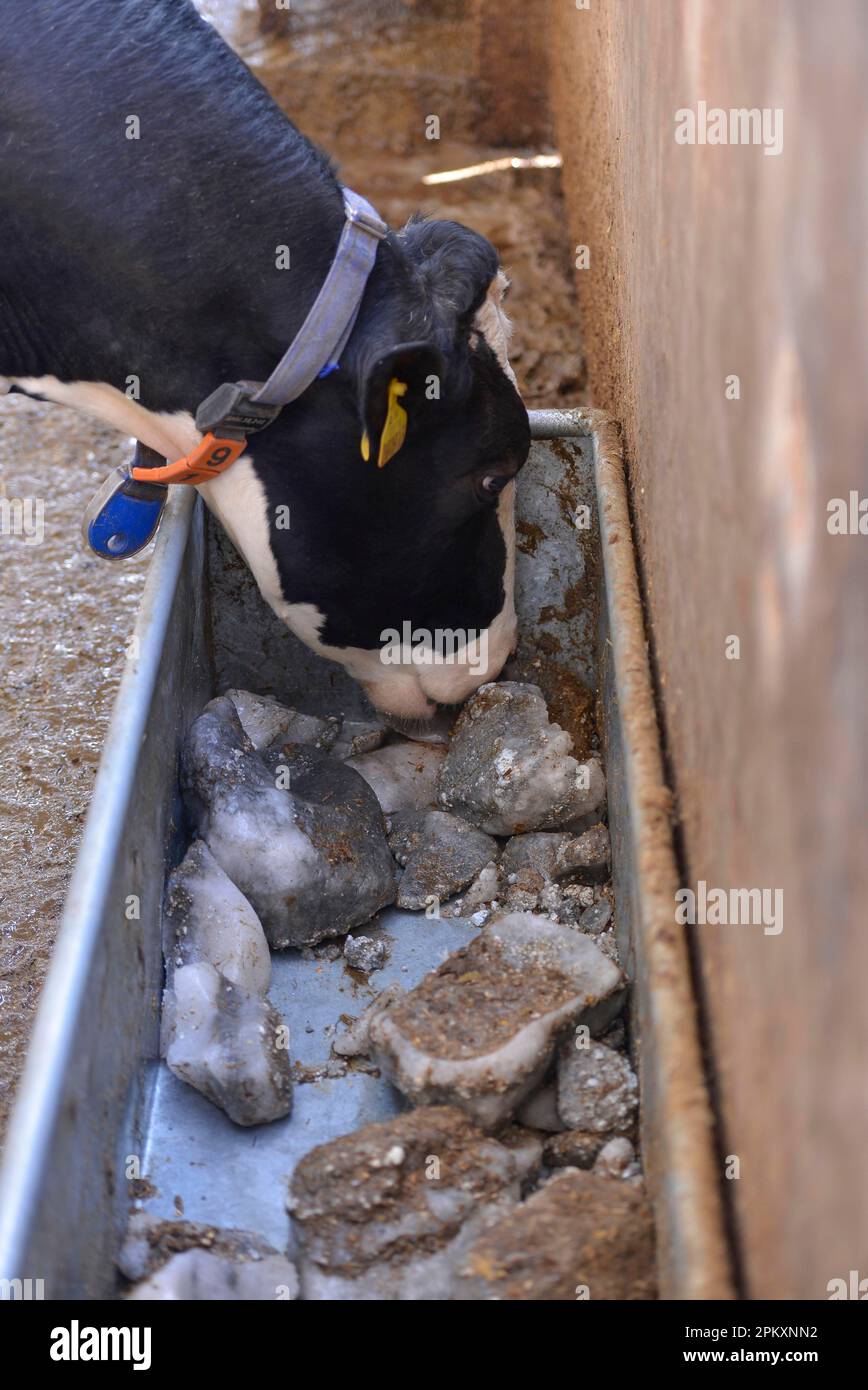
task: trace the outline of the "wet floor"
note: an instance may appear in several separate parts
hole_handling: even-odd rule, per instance
[[[492,110],[483,77],[485,60],[473,6],[440,0],[295,0],[287,13],[266,0],[201,0],[200,9],[211,18],[300,127],[332,153],[343,181],[368,197],[394,225],[418,210],[470,224],[494,241],[513,283],[507,307],[515,326],[511,357],[528,407],[582,404],[584,376],[572,282],[571,251],[556,167],[504,169],[457,178],[455,174],[514,154],[526,160],[553,152],[544,140],[518,148],[492,144]],[[144,558],[116,566],[92,559],[82,548],[79,528],[83,507],[105,474],[125,457],[127,441],[59,407],[7,398],[0,401],[0,498],[35,500],[16,529],[14,510],[0,538],[0,851],[0,1130],[17,1080],[76,848],[144,574]],[[425,184],[424,178],[445,173],[448,181]],[[441,138],[428,139],[434,115]]]

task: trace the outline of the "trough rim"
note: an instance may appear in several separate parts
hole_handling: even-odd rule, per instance
[[[76,1045],[75,1037],[94,952],[98,949],[110,878],[104,867],[113,863],[121,840],[151,703],[158,685],[163,646],[175,591],[180,577],[197,499],[193,489],[178,488],[170,495],[154,545],[128,649],[126,665],[115,698],[82,835],[10,1118],[0,1168],[0,1279],[20,1280],[26,1263],[29,1238],[51,1154],[51,1140],[60,1106],[65,1065]]]
[[[566,417],[592,441],[606,604],[632,834],[636,911],[632,924],[633,949],[643,965],[633,981],[640,1034],[640,1083],[643,1158],[655,1215],[661,1299],[727,1301],[736,1297],[722,1193],[722,1166],[715,1145],[715,1121],[703,1056],[698,1005],[693,984],[686,931],[675,923],[676,893],[680,885],[672,828],[674,799],[666,781],[659,722],[651,671],[620,424],[606,413],[591,407],[566,412],[546,411],[531,425],[534,437]]]

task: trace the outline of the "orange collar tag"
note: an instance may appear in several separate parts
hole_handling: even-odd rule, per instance
[[[137,481],[158,484],[175,484],[179,483],[198,484],[206,482],[229,467],[244,453],[247,447],[247,438],[236,439],[220,438],[209,432],[205,434],[200,443],[186,456],[162,467],[152,468],[134,467],[130,473]]]

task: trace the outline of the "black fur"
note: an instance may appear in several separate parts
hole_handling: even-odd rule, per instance
[[[123,391],[131,374],[139,378],[143,406],[158,411],[189,410],[224,380],[265,379],[295,334],[327,273],[344,221],[339,184],[328,159],[300,134],[235,55],[184,0],[4,0],[0,37],[0,374],[107,382]],[[337,645],[378,646],[381,631],[409,619],[419,627],[483,628],[503,606],[504,547],[492,505],[480,500],[478,480],[487,469],[517,471],[529,449],[527,418],[519,398],[484,341],[471,350],[469,328],[498,264],[488,241],[458,224],[416,219],[383,242],[341,370],[316,384],[250,445],[271,506],[290,505],[291,529],[271,531],[286,599],[314,603],[328,616],[322,639]],[[363,462],[358,446],[376,365],[396,344],[422,341],[443,359],[441,399],[429,402],[416,386],[408,399],[410,426],[404,449],[382,470]],[[141,139],[125,139],[125,120],[133,114],[140,119]],[[276,268],[276,247],[290,246],[292,270]]]

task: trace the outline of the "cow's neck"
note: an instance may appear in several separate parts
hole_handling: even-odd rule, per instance
[[[7,51],[28,54],[2,85],[0,117],[12,136],[0,157],[0,229],[5,252],[0,274],[0,374],[51,397],[77,404],[163,450],[168,441],[132,427],[135,411],[188,420],[198,401],[224,379],[264,379],[301,324],[333,257],[343,220],[340,189],[326,161],[294,128],[211,28],[175,1],[114,0],[103,7],[15,7]]]

